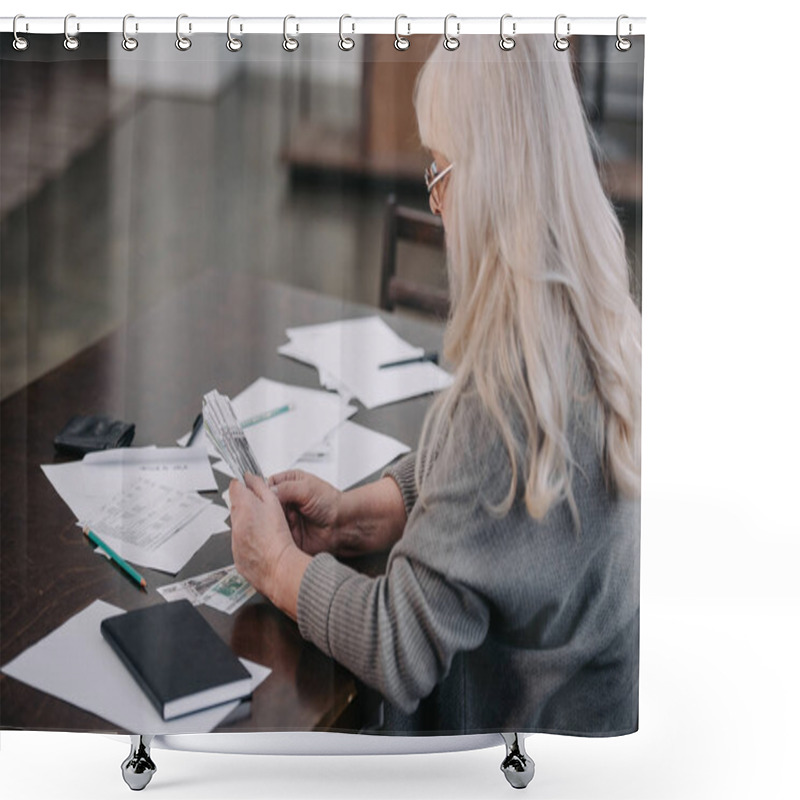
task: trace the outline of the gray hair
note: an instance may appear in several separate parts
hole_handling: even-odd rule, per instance
[[[455,367],[454,384],[433,403],[423,426],[416,477],[421,487],[428,469],[422,455],[444,436],[460,394],[473,388],[497,425],[512,466],[512,483],[496,511],[507,514],[522,480],[527,511],[540,520],[555,502],[567,500],[578,520],[571,488],[573,463],[566,430],[576,398],[588,394],[593,410],[591,417],[609,491],[637,497],[640,490],[641,408],[641,315],[630,294],[628,268],[621,226],[601,184],[593,158],[591,134],[572,75],[569,54],[556,52],[548,36],[519,36],[512,52],[500,51],[496,37],[465,36],[459,49],[451,53],[438,46],[419,74],[415,98],[421,141],[456,164],[444,195],[448,268],[453,303],[445,335],[445,356]],[[519,419],[523,421],[523,442],[519,442]]]

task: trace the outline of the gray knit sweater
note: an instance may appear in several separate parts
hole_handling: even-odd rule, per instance
[[[382,694],[386,701],[385,733],[545,732],[585,735],[618,735],[638,729],[639,589],[640,503],[614,498],[607,492],[593,435],[578,413],[568,433],[576,466],[572,485],[581,525],[578,532],[566,503],[552,508],[541,523],[528,516],[520,491],[509,513],[501,518],[490,510],[507,493],[512,468],[495,426],[476,400],[461,401],[424,487],[422,503],[415,489],[413,454],[387,470],[400,487],[408,515],[404,534],[390,552],[384,576],[367,578],[326,553],[314,556],[303,578],[298,599],[298,621],[301,634]]]

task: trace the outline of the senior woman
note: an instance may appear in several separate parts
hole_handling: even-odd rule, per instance
[[[420,73],[415,100],[421,140],[435,158],[426,175],[432,211],[443,215],[452,305],[445,335],[445,357],[454,367],[454,382],[429,408],[416,454],[398,461],[375,483],[342,493],[299,470],[231,485],[233,549],[237,569],[299,625],[300,633],[384,696],[386,732],[470,733],[514,730],[609,736],[635,731],[638,724],[639,539],[641,316],[630,296],[623,236],[593,163],[589,134],[566,55],[555,51],[546,37],[518,37],[514,51],[501,52],[494,37],[466,37],[455,53],[438,47]],[[385,575],[373,578],[358,573],[335,558],[390,549]]]

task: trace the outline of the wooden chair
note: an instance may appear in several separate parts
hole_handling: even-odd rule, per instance
[[[387,201],[384,231],[380,298],[380,307],[385,310],[394,310],[398,305],[445,319],[449,312],[450,300],[446,290],[427,283],[402,277],[397,274],[397,256],[398,244],[401,240],[438,249],[444,252],[444,230],[440,216],[399,205],[394,195],[390,195]]]

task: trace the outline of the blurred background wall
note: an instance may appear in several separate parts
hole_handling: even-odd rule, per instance
[[[335,34],[304,37],[299,53],[286,54],[276,36],[248,37],[243,52],[231,54],[220,41],[197,41],[187,53],[177,52],[172,35],[149,36],[133,54],[121,50],[118,36],[83,36],[79,53],[66,53],[58,36],[38,37],[27,53],[14,52],[9,34],[0,38],[0,396],[6,397],[204,271],[244,270],[348,300],[377,305],[384,208],[390,192],[406,205],[427,210],[427,196],[420,176],[429,159],[419,146],[411,98],[416,72],[441,37],[414,37],[411,50],[397,54],[391,37],[357,37],[353,52],[340,52]],[[617,54],[611,37],[575,37],[570,50],[588,117],[596,134],[604,179],[626,232],[633,292],[641,304],[641,135],[642,51]],[[410,268],[442,286],[445,280],[441,255],[408,247]]]

